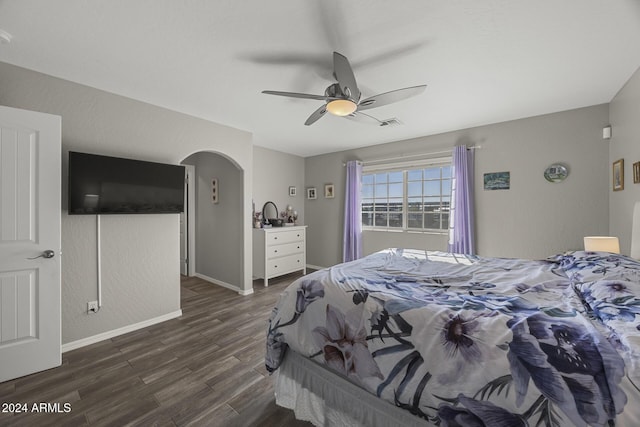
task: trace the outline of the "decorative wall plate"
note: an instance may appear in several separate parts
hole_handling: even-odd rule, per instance
[[[569,173],[568,169],[564,164],[556,163],[549,166],[544,172],[544,176],[547,181],[555,183],[560,182],[567,178]]]

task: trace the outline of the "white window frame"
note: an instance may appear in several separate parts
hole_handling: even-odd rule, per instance
[[[377,231],[400,232],[418,233],[445,234],[449,234],[449,224],[443,225],[443,228],[436,229],[428,228],[408,228],[408,179],[407,174],[408,170],[421,169],[438,166],[452,166],[452,157],[441,157],[437,158],[427,159],[411,161],[378,164],[363,165],[362,175],[389,172],[402,172],[403,178],[402,227],[375,226],[375,210],[374,213],[374,225],[368,226],[362,225],[363,231]],[[362,218],[362,199],[360,202],[360,218]],[[453,176],[451,176],[451,187],[453,190]],[[450,207],[453,201],[450,198]]]

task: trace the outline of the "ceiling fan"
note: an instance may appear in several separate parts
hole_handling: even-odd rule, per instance
[[[338,82],[326,87],[324,95],[317,95],[301,93],[265,90],[261,92],[266,94],[305,99],[320,100],[326,102],[311,114],[304,124],[308,126],[313,124],[328,112],[334,115],[354,119],[371,119],[380,124],[384,122],[361,112],[369,109],[397,102],[422,93],[427,85],[416,86],[399,89],[369,97],[362,100],[351,65],[345,56],[337,52],[333,52],[334,77]]]

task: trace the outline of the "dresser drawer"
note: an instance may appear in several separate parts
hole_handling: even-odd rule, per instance
[[[291,227],[287,227],[264,229],[253,229],[253,278],[260,278],[264,280],[264,287],[268,286],[269,279],[298,271],[302,271],[306,275],[306,226],[295,226]]]
[[[268,277],[276,276],[281,274],[285,274],[305,267],[303,262],[304,258],[303,254],[303,253],[286,256],[281,258],[271,259],[267,261],[267,273]]]
[[[302,241],[304,238],[304,231],[298,230],[292,230],[290,231],[279,232],[273,233],[267,233],[267,244],[270,245],[285,243],[289,243],[298,241]]]
[[[269,259],[274,258],[281,257],[289,255],[303,253],[304,251],[304,243],[301,241],[298,242],[281,244],[269,246],[267,249],[267,256]]]

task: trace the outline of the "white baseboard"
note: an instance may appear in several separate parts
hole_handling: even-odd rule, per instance
[[[113,330],[109,331],[68,343],[62,345],[62,351],[63,353],[96,343],[108,339],[127,333],[132,332],[159,323],[182,316],[182,310],[178,310],[173,312],[137,323],[129,325]]]
[[[240,289],[236,286],[207,276],[196,272],[194,276],[202,279],[212,283],[219,286],[235,291],[239,294],[243,296],[249,295],[253,293],[253,288],[246,290]]]
[[[314,265],[307,264],[306,267],[314,270],[321,270],[326,268],[327,267],[323,267]]]

